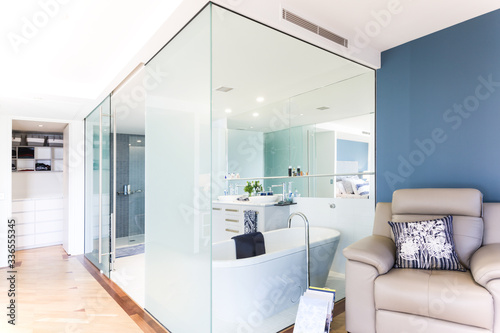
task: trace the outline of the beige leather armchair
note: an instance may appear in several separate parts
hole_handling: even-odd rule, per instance
[[[474,189],[407,189],[394,191],[392,203],[377,203],[373,235],[363,239],[344,249],[343,254],[347,258],[346,271],[346,330],[352,333],[424,333],[500,332],[500,203],[482,203],[482,193]],[[453,237],[457,254],[462,265],[467,268],[466,272],[454,271],[393,268],[395,260],[396,248],[388,221],[402,222],[407,221],[417,221],[438,218],[446,215],[453,215]]]

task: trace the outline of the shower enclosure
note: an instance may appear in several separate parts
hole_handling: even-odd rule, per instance
[[[141,87],[142,65],[134,75],[121,88],[116,90],[86,118],[86,218],[85,255],[104,273],[114,281],[140,304],[144,306],[144,265],[145,231],[145,117],[144,98],[134,100],[133,104],[129,102],[130,95],[137,87]]]

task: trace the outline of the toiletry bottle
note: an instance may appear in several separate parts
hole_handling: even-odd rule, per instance
[[[288,171],[288,176],[291,177],[292,175],[292,166],[289,166]]]
[[[297,176],[301,176],[301,173],[300,166],[297,166]]]
[[[297,176],[297,172],[295,168],[294,169],[293,167],[292,176]]]

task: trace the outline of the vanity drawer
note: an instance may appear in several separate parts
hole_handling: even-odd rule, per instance
[[[224,232],[226,239],[230,239],[235,236],[242,234],[243,234],[243,232],[240,227],[234,226],[228,226],[226,225]]]
[[[223,210],[225,217],[233,217],[238,218],[242,216],[243,212],[241,208],[239,207],[225,207]]]
[[[225,216],[224,221],[226,225],[236,225],[243,224],[243,219],[241,219],[238,217],[229,216]]]

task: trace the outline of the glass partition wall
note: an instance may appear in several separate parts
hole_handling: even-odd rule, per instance
[[[86,119],[85,124],[85,138],[86,142],[85,149],[85,256],[97,267],[105,274],[109,276],[110,266],[110,257],[111,247],[110,243],[111,229],[111,154],[111,117],[110,100],[108,96]]]
[[[212,306],[213,332],[276,332],[292,324],[296,316],[300,294],[307,288],[304,236],[304,225],[299,216],[292,219],[292,227],[297,227],[300,237],[298,244],[290,234],[277,232],[288,227],[288,218],[293,213],[304,213],[310,225],[310,286],[336,288],[338,301],[345,296],[345,259],[342,254],[343,248],[355,241],[370,234],[374,215],[374,150],[375,72],[365,67],[214,5],[212,19],[212,236]],[[236,259],[232,237],[246,231],[237,224],[245,225],[256,212],[257,231],[263,232],[266,252],[261,258]],[[332,232],[338,235],[319,240],[317,233],[326,235]],[[254,184],[253,193],[248,193],[248,182]],[[248,201],[237,200],[241,195],[250,196]],[[289,254],[300,252],[298,259]]]
[[[337,289],[337,301],[344,297],[345,260],[341,249],[371,233],[375,205],[374,148],[375,77],[374,71],[210,3],[169,42],[125,86],[114,92],[110,105],[117,121],[111,126],[115,136],[111,157],[116,162],[111,177],[113,188],[107,202],[113,212],[111,232],[86,238],[86,256],[95,257],[92,238],[109,237],[112,268],[110,275],[128,293],[171,332],[277,332],[294,323],[300,296],[307,287],[303,221],[295,215],[292,220],[292,230],[288,231],[288,220],[292,213],[304,213],[311,227],[310,285]],[[235,242],[230,238],[254,230],[264,234],[265,255],[236,260]],[[96,173],[88,171],[87,201],[87,234],[94,235],[98,230],[95,225],[97,201],[104,205],[105,187],[92,191]],[[141,264],[134,264],[135,270],[120,270],[119,249],[137,246],[145,235]],[[96,144],[87,149],[87,166],[99,169],[105,160],[95,159]],[[94,111],[87,119],[87,135],[96,138],[98,119]],[[138,174],[145,175],[143,182],[137,179]]]
[[[210,225],[211,189],[211,98],[210,33],[211,7],[208,6],[194,19],[147,64],[147,73],[158,80],[156,86],[147,92],[146,105],[146,135],[148,140],[146,146],[146,264],[145,268],[146,278],[145,301],[146,309],[172,332],[210,332],[211,256]]]
[[[111,243],[113,249],[111,258],[112,264],[111,279],[133,298],[136,302],[144,308],[145,259],[145,145],[146,141],[145,132],[145,92],[144,79],[146,75],[142,65],[134,73],[124,84],[113,92],[111,99],[111,106],[113,114],[112,156],[113,161],[112,184],[113,188],[112,203],[113,218]]]

